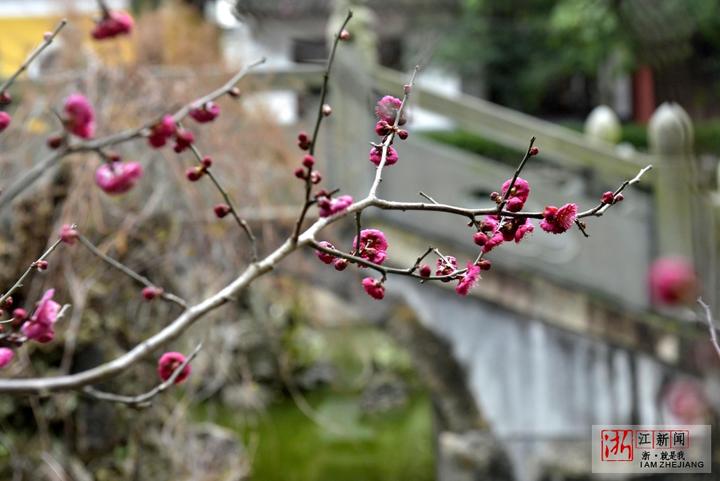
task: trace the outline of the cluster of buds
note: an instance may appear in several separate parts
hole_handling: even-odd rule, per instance
[[[186,177],[189,181],[194,182],[198,180],[207,173],[213,162],[211,157],[205,156],[201,160],[199,165],[194,167],[189,167],[186,171]]]
[[[307,133],[303,131],[302,131],[298,134],[297,139],[297,144],[300,149],[305,151],[309,150],[311,146],[311,142],[309,138]]]
[[[194,135],[190,130],[179,128],[171,115],[166,115],[158,122],[151,126],[147,135],[149,145],[154,148],[160,148],[166,145],[171,138],[174,138],[175,144],[173,148],[176,153],[182,152],[191,146],[195,140]]]
[[[375,110],[378,120],[375,126],[375,131],[378,136],[382,137],[382,141],[378,144],[373,144],[370,150],[369,157],[370,162],[378,166],[382,163],[383,145],[386,141],[388,136],[395,133],[402,140],[407,139],[409,134],[407,130],[398,128],[406,123],[406,118],[403,111],[398,119],[398,112],[402,106],[402,101],[395,97],[387,95],[381,98],[377,103]],[[388,145],[385,158],[385,166],[390,166],[396,163],[399,159],[398,153],[392,145]],[[397,126],[395,125],[397,117]]]
[[[612,205],[619,202],[623,201],[624,197],[622,193],[615,195],[615,193],[611,191],[606,191],[608,192],[603,193],[601,197],[601,203],[603,204]]]

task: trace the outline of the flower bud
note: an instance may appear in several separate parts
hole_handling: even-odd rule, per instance
[[[218,204],[214,207],[214,211],[215,215],[219,218],[222,218],[226,216],[230,213],[231,209],[227,204]]]
[[[151,300],[159,296],[163,293],[163,289],[155,286],[149,286],[142,289],[142,295],[145,300]]]
[[[54,135],[54,136],[49,137],[46,142],[49,148],[54,150],[60,147],[64,143],[64,139],[63,136],[58,135]]]
[[[426,264],[424,264],[420,267],[419,271],[419,275],[422,277],[426,278],[430,276],[432,271],[430,266]]]
[[[491,269],[492,265],[491,261],[486,259],[481,259],[477,264],[480,269],[486,271]]]
[[[34,265],[39,271],[43,271],[47,269],[49,264],[48,263],[46,260],[38,260],[40,261],[36,261]]]
[[[312,184],[317,184],[321,182],[322,180],[322,175],[317,171],[312,171],[310,175],[310,180]]]
[[[0,92],[0,105],[7,105],[11,103],[12,101],[12,97],[10,93],[4,90],[5,91]]]
[[[622,193],[618,194],[617,194],[614,199],[615,202],[622,202],[624,199],[624,197]]]
[[[332,113],[332,108],[330,105],[326,104],[325,103],[322,107],[322,114],[327,117],[328,115],[329,117]]]
[[[613,204],[614,202],[614,194],[612,191],[608,191],[604,193],[603,193],[601,197],[601,202],[604,204]]]
[[[207,156],[205,156],[201,161],[202,166],[207,169],[207,168],[211,167],[213,162],[211,157]]]
[[[14,309],[12,314],[14,319],[20,321],[25,320],[28,316],[28,312],[23,308],[17,308],[15,309]]]
[[[397,134],[400,139],[404,140],[408,138],[409,134],[410,133],[406,130],[398,130]]]
[[[348,30],[344,29],[340,32],[339,37],[339,39],[343,41],[348,41],[351,37],[351,35]]]
[[[306,177],[306,170],[301,167],[297,167],[294,172],[294,176],[300,179],[305,179]]]
[[[338,258],[333,262],[334,268],[338,271],[342,271],[346,269],[348,265],[348,261],[346,259],[342,258]]]
[[[530,148],[529,153],[530,156],[534,156],[539,154],[539,148],[535,146],[534,146]]]
[[[198,180],[202,177],[203,174],[203,170],[196,167],[191,167],[186,170],[186,177],[189,181],[194,182]]]
[[[315,162],[314,158],[312,155],[308,154],[304,156],[302,163],[302,165],[306,167],[307,168],[311,168],[314,166]]]
[[[476,232],[473,236],[473,240],[476,245],[481,246],[485,245],[488,239],[488,237],[485,233],[481,232]]]

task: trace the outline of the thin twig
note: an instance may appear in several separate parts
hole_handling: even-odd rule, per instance
[[[147,278],[139,274],[115,259],[107,255],[101,251],[88,239],[82,235],[78,235],[78,239],[82,245],[88,249],[91,253],[103,261],[144,286],[153,288],[158,286]],[[167,293],[164,289],[161,289],[160,297],[170,302],[172,302],[185,309],[187,308],[187,303],[181,298],[171,293]]]
[[[250,226],[247,221],[241,218],[229,194],[220,183],[216,176],[212,172],[209,167],[204,167],[205,174],[209,177],[212,182],[223,198],[226,204],[230,208],[230,212],[238,225],[244,232],[251,244],[252,262],[256,262],[258,259],[257,242]],[[189,146],[196,159],[198,164],[202,166],[203,156],[194,143]]]
[[[375,177],[368,194],[368,197],[372,199],[376,198],[376,192],[382,180],[382,172],[386,162],[388,150],[392,144],[399,125],[399,123],[413,87],[417,73],[419,72],[420,66],[416,65],[413,71],[409,82],[404,90],[404,94],[400,105],[396,113],[396,116],[393,128],[381,144],[381,159],[376,169]]]
[[[51,33],[45,37],[41,43],[31,52],[27,58],[16,71],[1,84],[0,85],[0,93],[6,91],[15,81],[44,50],[52,44],[55,38],[66,25],[68,20],[62,19]]]
[[[350,10],[340,28],[335,35],[332,47],[327,60],[326,67],[323,76],[323,81],[316,121],[310,141],[309,154],[314,155],[317,144],[317,138],[322,121],[324,117],[323,108],[327,94],[330,74],[334,61],[341,34],[352,17],[354,13]],[[292,241],[297,242],[299,234],[308,211],[312,203],[311,195],[312,193],[312,182],[311,177],[312,167],[306,167],[304,202],[303,206],[294,226],[292,236]]]
[[[96,399],[124,404],[139,409],[151,406],[151,400],[155,397],[163,392],[173,385],[178,377],[182,372],[198,354],[203,345],[199,343],[196,347],[186,358],[173,372],[169,378],[149,391],[139,395],[133,396],[129,396],[106,392],[98,390],[90,386],[83,387],[83,393]]]
[[[719,358],[720,356],[720,347],[717,336],[715,324],[713,318],[712,312],[709,305],[703,301],[700,296],[697,300],[698,304],[704,309],[709,330],[712,344]]]
[[[31,263],[27,269],[9,290],[4,294],[0,298],[0,306],[4,305],[6,300],[19,288],[23,286],[24,280],[29,276],[32,271],[37,270],[37,266],[38,262],[46,260],[59,245],[62,241],[58,239],[37,259]]]

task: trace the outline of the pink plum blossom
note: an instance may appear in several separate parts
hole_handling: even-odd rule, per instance
[[[369,296],[377,300],[381,300],[384,298],[385,290],[384,286],[382,282],[371,277],[367,277],[362,280],[363,287]]]
[[[91,33],[92,37],[96,40],[100,40],[128,34],[132,31],[134,25],[134,21],[131,15],[123,11],[113,11],[96,23],[96,24]]]
[[[573,203],[568,203],[559,208],[552,206],[547,206],[543,213],[543,219],[540,224],[540,226],[544,231],[556,234],[565,232],[571,228],[577,217],[577,206]]]
[[[0,368],[4,368],[13,360],[14,356],[14,350],[4,347],[0,347]]]
[[[335,198],[324,197],[318,200],[319,214],[320,217],[328,217],[343,211],[347,209],[353,202],[353,198],[349,195],[345,195]]]
[[[143,167],[137,162],[114,162],[110,164],[102,164],[96,171],[95,179],[98,186],[107,193],[112,195],[121,194],[126,192],[133,188],[137,181],[143,174]]]
[[[676,257],[657,259],[652,265],[649,271],[648,279],[651,297],[654,302],[661,304],[675,305],[693,302],[698,293],[698,279],[691,263],[685,259]]]
[[[373,146],[370,151],[369,156],[369,161],[379,167],[382,159],[382,147],[377,147]],[[394,164],[398,161],[399,157],[397,151],[392,146],[388,146],[387,152],[385,166],[390,166]]]
[[[149,144],[154,148],[159,148],[166,145],[168,139],[172,137],[176,133],[177,127],[175,121],[171,115],[165,115],[161,120],[161,121],[151,127],[148,139]]]
[[[376,264],[382,264],[386,259],[387,255],[388,243],[385,234],[381,231],[377,229],[365,229],[360,232],[360,236],[359,249],[357,236],[354,237],[352,247],[358,251],[357,255],[367,260]]]
[[[455,289],[458,294],[464,296],[468,295],[469,291],[475,284],[480,277],[480,267],[471,263],[467,263],[467,270],[463,276],[459,281]]]
[[[516,180],[510,193],[508,196],[508,200],[515,198],[519,199],[523,204],[528,200],[530,192],[530,185],[528,181],[522,178],[518,177]],[[512,181],[512,179],[508,179],[503,183],[501,192],[503,196],[504,196]]]
[[[186,358],[182,353],[176,352],[165,352],[159,359],[157,369],[158,375],[163,381],[167,381],[180,366],[184,362]],[[175,384],[180,384],[191,374],[191,368],[190,364],[187,364],[174,381]]]
[[[376,105],[375,112],[378,118],[385,121],[391,125],[394,125],[398,110],[399,110],[402,104],[401,100],[395,97],[387,95],[381,98]],[[401,115],[399,125],[403,125],[405,122],[404,115]]]
[[[10,124],[12,119],[10,115],[6,112],[2,111],[0,111],[0,132],[4,131]]]
[[[49,289],[44,294],[39,302],[35,311],[29,320],[24,323],[21,328],[22,333],[28,337],[41,343],[50,342],[54,337],[54,331],[53,327],[57,319],[61,305],[53,300],[54,293],[54,289]]]
[[[74,245],[79,235],[79,233],[72,225],[68,224],[64,224],[60,230],[59,237],[61,241],[69,245]]]
[[[75,93],[67,97],[64,104],[64,110],[66,115],[65,120],[67,129],[73,134],[84,139],[88,139],[94,136],[95,130],[95,114],[92,106],[88,99],[83,94]]]
[[[325,252],[320,250],[316,250],[316,255],[322,262],[326,264],[330,264],[334,261],[336,257],[331,254]],[[335,249],[334,245],[326,241],[322,241],[318,243],[323,247],[331,249]]]
[[[203,105],[199,107],[192,108],[189,112],[189,116],[199,123],[205,123],[213,121],[214,119],[218,117],[220,113],[220,109],[219,105],[213,102],[208,102]]]

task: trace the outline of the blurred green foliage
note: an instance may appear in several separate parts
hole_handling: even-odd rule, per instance
[[[720,83],[720,57],[711,53],[720,51],[720,3],[716,0],[658,0],[651,2],[632,0],[463,0],[461,16],[454,27],[447,32],[438,50],[438,58],[459,72],[468,91],[473,92],[475,79],[482,79],[489,98],[498,103],[529,112],[537,112],[543,102],[567,93],[567,79],[577,78],[584,82],[593,81],[600,66],[612,56],[620,70],[627,70],[637,63],[651,63],[655,61],[680,61],[692,56],[700,63],[703,72]]]

